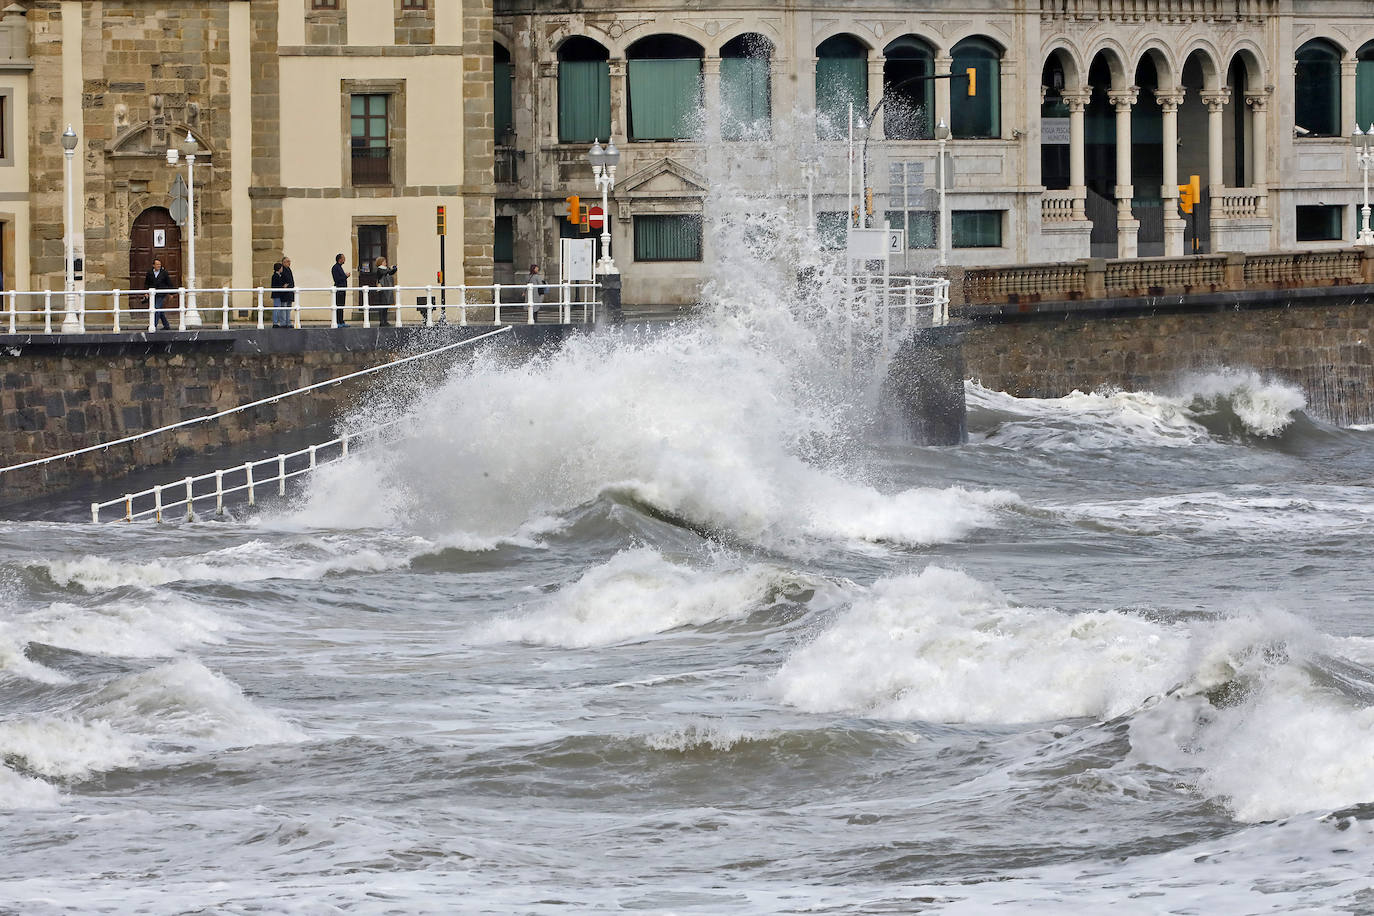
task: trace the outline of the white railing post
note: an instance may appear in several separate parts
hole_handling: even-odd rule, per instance
[[[148,323],[148,330],[151,332],[156,329],[156,307],[154,290],[150,289],[147,292],[146,300]]]
[[[309,470],[312,471],[317,469],[317,445],[312,445],[308,447]]]
[[[222,316],[221,329],[226,331],[229,330],[230,303],[230,289],[226,287],[222,289]]]
[[[349,437],[346,433],[341,436],[341,457],[348,457]]]
[[[156,521],[160,523],[163,521],[162,490],[162,485],[156,485],[153,490],[155,509],[155,515]]]
[[[133,521],[133,494],[128,494],[125,498],[125,507],[126,511],[124,521],[129,522]]]
[[[493,287],[493,303],[494,325],[499,326],[502,324],[501,319],[501,291],[502,287],[500,283],[496,283]]]
[[[527,324],[535,324],[535,285],[529,282],[526,287]]]
[[[83,333],[87,330],[85,324],[87,307],[86,300],[87,292],[84,288],[78,291],[78,312],[77,312],[79,327],[79,332]]]
[[[47,289],[44,293],[44,334],[52,334],[52,314],[51,291]]]
[[[434,326],[434,319],[433,314],[436,309],[432,285],[426,285],[425,289],[426,293],[426,305],[425,318],[423,323],[425,327],[430,327]]]
[[[458,288],[459,296],[459,306],[460,326],[467,326],[467,314],[466,285]]]
[[[396,312],[394,326],[398,328],[403,327],[403,322],[402,317],[404,293],[408,288],[396,286],[394,295]]]
[[[244,466],[246,477],[246,484],[248,496],[248,502],[250,506],[254,506],[256,502],[255,497],[255,487],[253,473],[253,462],[246,462]]]
[[[100,504],[93,502],[91,505],[91,511],[92,521],[95,525],[99,523],[99,514]]]
[[[286,459],[284,454],[277,457],[278,467],[278,496],[285,496],[286,492]]]
[[[265,307],[265,293],[264,288],[260,286],[256,289],[257,295],[257,329],[264,329]]]
[[[216,514],[222,516],[224,512],[223,494],[223,477],[224,471],[221,469],[215,471]]]
[[[362,299],[363,328],[370,328],[370,287],[364,286],[361,287]]]
[[[193,502],[193,478],[189,476],[185,478],[185,482],[187,510],[186,521],[190,522],[194,520]]]
[[[121,290],[115,288],[112,292],[113,331],[117,333],[121,331],[121,308],[120,304]]]
[[[182,287],[177,290],[179,315],[178,330],[183,331],[187,330],[187,316],[186,295],[187,291],[185,287]]]
[[[17,333],[17,300],[18,290],[11,290],[9,294],[10,300],[9,325],[9,333],[13,334]]]

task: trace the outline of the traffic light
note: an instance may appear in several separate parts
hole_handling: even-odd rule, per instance
[[[852,208],[852,227],[856,228],[860,226],[859,207],[856,206]]]
[[[444,205],[438,205],[436,208],[436,225],[437,235],[442,236],[446,235],[446,209]]]
[[[1178,185],[1179,205],[1182,212],[1189,214],[1193,213],[1194,208],[1200,201],[1200,176],[1191,174],[1189,184]]]
[[[577,225],[581,222],[581,212],[580,197],[576,195],[566,197],[567,209],[567,217],[570,224]]]
[[[967,96],[972,97],[976,96],[976,68],[971,67],[966,69],[967,83]]]
[[[873,188],[864,188],[864,204],[865,212],[868,216],[872,216],[874,213],[873,196]]]

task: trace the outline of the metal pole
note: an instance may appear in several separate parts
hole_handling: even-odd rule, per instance
[[[120,304],[121,290],[116,289],[112,291],[113,332],[120,332],[121,328],[121,313]]]
[[[938,142],[938,171],[939,225],[937,229],[939,246],[939,266],[947,266],[947,251],[946,203],[945,158],[945,150],[946,140],[942,137]]]
[[[193,508],[193,478],[189,476],[184,480],[186,491],[186,506],[187,510],[186,521],[193,521],[194,517]]]
[[[196,158],[194,152],[186,155],[188,172],[187,225],[188,231],[188,259],[187,284],[190,288],[189,302],[184,302],[183,321],[184,327],[199,328],[202,323],[197,307],[195,288],[197,284],[195,248],[195,216],[194,175],[193,168]]]
[[[848,167],[848,182],[846,220],[847,225],[846,236],[848,233],[848,228],[852,228],[853,222],[852,214],[854,213],[854,139],[853,106],[851,101],[848,111],[848,140],[847,145]]]
[[[81,318],[76,313],[74,265],[74,217],[72,183],[72,165],[75,149],[75,143],[71,142],[71,148],[67,148],[69,134],[72,142],[76,139],[69,124],[64,138],[65,214],[65,314],[62,325],[62,333],[77,333],[83,330]]]
[[[215,471],[216,515],[223,515],[224,510],[223,497],[223,475],[224,471],[221,469]]]

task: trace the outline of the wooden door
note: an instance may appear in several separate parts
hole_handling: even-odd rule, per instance
[[[358,282],[359,286],[376,286],[375,261],[380,257],[390,258],[388,247],[388,234],[386,225],[359,225],[357,229],[357,256]],[[361,292],[357,297],[357,304],[361,306]]]
[[[135,220],[130,234],[129,270],[128,289],[142,289],[146,274],[155,258],[161,259],[175,286],[180,286],[184,280],[182,272],[182,254],[180,230],[166,208],[156,207],[144,210]]]

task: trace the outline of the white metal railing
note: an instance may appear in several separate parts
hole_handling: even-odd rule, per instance
[[[539,287],[533,284],[312,287],[294,287],[294,302],[285,305],[291,327],[338,327],[340,310],[366,328],[382,322],[396,326],[453,323],[461,326],[535,324],[537,314],[555,314],[557,324],[590,323],[596,321],[597,285],[591,282],[552,283]],[[174,329],[266,327],[274,309],[272,288],[216,288],[149,290],[4,291],[0,296],[0,334],[39,333],[86,333],[158,330],[158,296],[163,297],[162,313]],[[392,302],[384,305],[375,302],[379,293],[390,293]],[[342,290],[348,303],[336,307],[335,295]]]
[[[314,472],[318,468],[347,458],[354,443],[371,437],[374,442],[383,430],[402,421],[394,420],[357,433],[346,433],[334,439],[299,450],[196,476],[192,476],[106,501],[91,503],[92,522],[99,524],[102,509],[121,505],[124,511],[118,520],[131,522],[148,516],[161,523],[168,512],[185,507],[185,520],[193,521],[195,503],[213,501],[215,514],[222,515],[225,510],[225,498],[245,492],[248,505],[256,506],[258,491],[275,486],[277,495],[285,496],[287,480]],[[212,481],[212,486],[203,486],[198,494],[195,487]],[[265,475],[257,471],[264,466],[270,469]],[[140,508],[140,502],[149,502],[146,508]],[[324,458],[321,453],[334,455]]]

